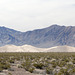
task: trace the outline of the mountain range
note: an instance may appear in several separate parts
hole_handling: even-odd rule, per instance
[[[0,27],[0,46],[11,45],[21,46],[27,44],[27,45],[31,45],[39,48],[48,48],[56,46],[61,46],[66,45],[75,47],[75,26],[69,26],[65,27],[67,26],[52,25],[52,26],[46,28],[33,30],[33,31],[22,32],[18,31],[8,28],[4,27]]]

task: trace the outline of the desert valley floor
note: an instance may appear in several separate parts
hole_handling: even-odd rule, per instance
[[[34,53],[34,52],[32,53],[28,52],[26,53],[19,52],[15,53],[0,53],[0,75],[75,75],[75,53],[71,52],[65,52],[67,53],[63,52],[48,52],[42,53],[44,52],[38,52]]]

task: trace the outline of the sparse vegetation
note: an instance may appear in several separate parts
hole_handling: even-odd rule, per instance
[[[71,75],[75,74],[75,53],[0,53],[0,72],[2,72],[2,71],[7,69],[7,70],[11,69],[11,65],[18,64],[18,68],[21,68],[25,69],[25,70],[30,72],[31,73],[35,73],[33,72],[37,69],[46,71],[46,74],[57,75]],[[11,74],[12,73],[8,74],[11,75]]]

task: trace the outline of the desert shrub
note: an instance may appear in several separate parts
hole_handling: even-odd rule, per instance
[[[7,63],[0,63],[0,72],[5,69],[11,68],[9,67],[11,66]]]
[[[61,70],[59,71],[65,75],[70,75],[68,71],[68,69],[59,69]]]
[[[57,75],[63,75],[63,73],[59,72],[58,71]]]
[[[75,68],[72,69],[68,72],[72,75],[74,73],[75,75]]]
[[[27,71],[28,71],[31,66],[31,63],[29,61],[25,61],[27,62],[24,62],[21,64],[23,68]]]
[[[34,69],[35,68],[29,68],[28,72],[29,71],[31,73],[33,73]]]
[[[8,73],[8,75],[13,75],[10,73]]]
[[[72,64],[75,64],[75,60],[71,61],[74,63]]]
[[[46,73],[48,74],[52,74],[53,73],[53,69],[52,69],[48,67],[46,69]]]
[[[63,61],[68,62],[69,62],[69,59],[64,58],[66,59]]]
[[[14,60],[9,60],[10,63],[14,63]]]
[[[0,67],[0,71],[1,73],[3,69]]]
[[[42,63],[34,63],[33,66],[39,69],[42,69],[44,66],[44,64]]]
[[[9,69],[10,67],[10,65],[8,64],[4,65],[1,67],[4,69]]]
[[[18,65],[18,68],[23,68],[22,65]]]

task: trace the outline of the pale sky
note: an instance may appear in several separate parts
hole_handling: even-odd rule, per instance
[[[49,26],[53,24],[63,25],[70,26],[70,25],[75,26],[75,0],[0,0],[0,26],[4,26],[10,28],[21,31],[25,31],[23,32],[30,30],[38,29],[40,28],[44,28]]]

